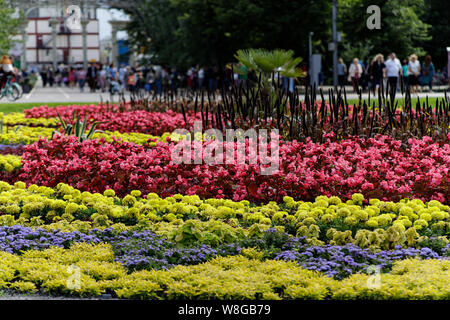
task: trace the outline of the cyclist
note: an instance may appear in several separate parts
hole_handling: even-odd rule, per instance
[[[0,89],[3,89],[7,81],[9,75],[10,76],[14,76],[14,69],[12,65],[11,59],[6,55],[3,55],[0,61],[1,70],[0,71],[2,75],[0,79]]]

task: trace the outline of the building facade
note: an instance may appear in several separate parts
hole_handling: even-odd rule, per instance
[[[56,59],[56,64],[63,63],[67,65],[81,64],[86,63],[84,60],[85,54],[88,62],[98,62],[100,58],[99,24],[97,19],[95,7],[83,9],[83,20],[85,31],[82,29],[74,30],[67,27],[65,21],[67,14],[63,8],[57,6],[49,7],[40,7],[30,8],[27,13],[27,23],[25,24],[23,34],[18,36],[18,40],[25,35],[25,49],[20,53],[23,55],[27,65],[32,65],[53,64]]]

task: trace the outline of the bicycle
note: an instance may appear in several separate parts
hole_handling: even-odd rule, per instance
[[[12,76],[7,76],[7,81],[4,88],[1,90],[0,95],[0,99],[6,96],[9,101],[14,101],[18,99],[22,96],[23,92],[22,88],[19,84],[15,82],[11,82]]]

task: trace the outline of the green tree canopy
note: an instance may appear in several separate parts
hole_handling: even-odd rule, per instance
[[[343,40],[349,49],[353,50],[359,46],[371,47],[370,54],[382,53],[386,55],[393,51],[401,58],[406,57],[415,52],[419,56],[426,54],[421,44],[431,39],[428,32],[430,26],[423,21],[422,18],[425,12],[425,0],[339,0],[339,26],[344,35]],[[367,28],[366,22],[369,15],[366,10],[371,5],[378,5],[381,10],[381,29],[375,29],[371,30]],[[362,53],[365,48],[361,48]]]
[[[293,49],[297,56],[307,56],[308,50],[308,35],[310,31],[314,32],[315,44],[317,50],[325,52],[327,43],[331,37],[331,2],[327,0],[302,0],[296,1],[286,0],[140,0],[133,6],[123,6],[124,10],[130,15],[132,21],[128,30],[132,41],[145,48],[147,52],[154,55],[154,62],[186,66],[199,63],[207,65],[214,64],[224,65],[234,60],[233,55],[239,49],[259,48],[272,49]],[[150,37],[152,42],[147,42]]]
[[[19,33],[19,28],[23,20],[23,16],[21,12],[19,18],[12,16],[16,10],[8,1],[4,0],[0,0],[0,55],[7,54],[11,48],[13,43],[13,36]]]
[[[438,67],[442,67],[446,65],[448,60],[447,55],[446,47],[450,47],[450,27],[448,21],[450,14],[450,1],[446,0],[425,0],[426,5],[424,15],[424,22],[425,22],[431,25],[429,32],[432,38],[422,42],[423,48],[430,54],[431,54],[435,63]]]
[[[239,49],[262,48],[270,50],[277,49],[293,50],[296,56],[301,56],[308,60],[308,33],[314,31],[313,42],[314,52],[323,54],[324,75],[330,75],[332,63],[332,55],[327,49],[327,45],[331,40],[331,0],[142,0],[136,0],[131,2],[125,1],[119,6],[129,14],[131,19],[128,30],[131,42],[136,44],[152,57],[151,62],[156,63],[188,67],[195,64],[209,65],[214,64],[224,65],[234,61],[234,53]],[[395,51],[400,58],[404,58],[414,53],[422,57],[427,53],[431,54],[437,65],[444,66],[447,59],[446,47],[449,46],[450,30],[447,19],[450,12],[450,1],[446,0],[338,0],[338,29],[343,35],[339,50],[347,64],[355,57],[362,59],[369,59],[378,53],[388,54]],[[369,15],[366,8],[371,5],[378,5],[381,9],[381,29],[368,30],[366,23]]]

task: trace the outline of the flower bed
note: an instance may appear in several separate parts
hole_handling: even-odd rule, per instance
[[[450,248],[448,237],[450,207],[435,201],[424,203],[419,200],[403,200],[397,203],[370,200],[368,205],[363,205],[363,196],[357,193],[346,204],[336,197],[320,196],[313,202],[296,201],[286,196],[282,203],[255,206],[247,201],[235,202],[223,199],[202,200],[197,196],[176,196],[165,198],[150,193],[145,199],[137,189],[123,198],[118,198],[113,190],[106,190],[103,194],[84,192],[63,184],[54,189],[35,185],[26,188],[24,183],[17,182],[13,185],[2,182],[0,186],[0,210],[5,213],[0,216],[0,262],[7,272],[1,276],[0,287],[26,292],[46,292],[60,294],[99,295],[107,291],[125,298],[172,297],[170,292],[153,289],[145,275],[155,274],[156,279],[169,279],[178,271],[203,274],[202,265],[214,270],[216,263],[236,263],[244,269],[236,281],[233,269],[224,270],[223,277],[230,276],[228,286],[232,288],[254,271],[247,270],[246,264],[277,267],[278,272],[295,272],[306,277],[311,276],[315,288],[304,297],[327,298],[344,295],[338,281],[367,273],[370,266],[376,266],[384,273],[393,273],[403,259],[431,259],[433,266],[441,267],[439,260],[449,260]],[[69,289],[62,281],[69,265],[74,263],[73,257],[77,256],[76,265],[81,269],[83,286],[77,289]],[[310,286],[293,280],[296,288],[277,295],[269,289],[266,296],[255,295],[260,291],[244,296],[250,299],[302,297],[300,292]],[[33,275],[28,272],[42,259],[46,259],[45,268]],[[199,299],[203,294],[180,291],[177,295]],[[372,219],[385,220],[386,224],[375,227],[369,223]],[[366,292],[361,288],[350,292],[355,297],[362,297]],[[317,284],[321,281],[328,283],[323,292],[317,290]],[[261,279],[262,283],[274,278],[270,273]],[[232,297],[245,297],[233,289]],[[391,289],[384,288],[378,294],[387,294]],[[174,280],[167,280],[167,286],[176,285]],[[19,272],[21,276],[10,278],[11,273]],[[213,275],[203,281],[216,281]],[[435,297],[441,297],[441,293],[436,288]],[[351,218],[360,220],[356,227]],[[311,273],[307,270],[319,271],[324,274]],[[191,285],[199,285],[196,279]],[[422,220],[430,222],[424,226]],[[57,254],[60,258],[52,260]],[[160,269],[168,271],[151,271]]]
[[[399,200],[404,197],[438,201],[448,203],[450,192],[450,147],[447,143],[442,146],[425,138],[421,140],[410,139],[408,146],[384,136],[380,136],[375,139],[364,140],[357,138],[346,139],[339,142],[313,143],[281,142],[279,150],[280,158],[280,169],[277,173],[267,176],[260,174],[260,164],[229,165],[225,164],[175,164],[171,153],[176,144],[159,144],[149,150],[131,143],[106,143],[101,140],[79,142],[73,137],[57,137],[51,141],[41,140],[27,147],[23,157],[23,167],[20,179],[29,184],[35,183],[54,187],[60,182],[67,183],[84,191],[102,192],[110,188],[123,195],[135,189],[144,193],[157,192],[164,197],[176,194],[198,194],[201,198],[223,197],[239,200],[245,199],[258,202],[274,200],[279,202],[285,195],[309,201],[322,194],[348,198],[354,193],[361,193],[367,198],[378,198],[384,200]],[[228,146],[236,149],[238,143],[225,143],[224,151]],[[204,142],[205,146],[211,142]]]
[[[57,130],[53,128],[23,126],[14,126],[7,132],[0,134],[0,148],[3,144],[3,149],[20,144],[30,144],[37,141],[41,138],[51,139],[53,135],[64,132],[61,130]],[[168,138],[174,139],[173,135],[169,133],[165,133],[160,136],[155,136],[138,132],[122,133],[118,131],[107,131],[100,131],[93,134],[93,139],[98,139],[103,137],[107,142],[113,142],[114,139],[129,142],[136,144],[143,145],[147,144],[152,145],[158,141],[166,142]]]
[[[174,153],[189,145],[179,135],[164,133],[192,125],[201,115],[189,111],[187,125],[181,113],[135,110],[126,104],[121,106],[90,105],[49,108],[45,106],[14,114],[0,115],[4,125],[0,140],[0,290],[57,295],[98,296],[106,293],[118,298],[162,299],[448,299],[450,271],[450,148],[444,136],[433,141],[428,137],[398,141],[387,136],[364,139],[353,137],[342,138],[339,132],[322,135],[323,143],[280,141],[278,161],[273,153],[269,157],[280,169],[270,176],[261,174],[261,158],[254,164],[207,164],[205,154],[190,152],[187,160],[200,160],[200,164],[178,163]],[[81,142],[75,137],[52,135],[55,130],[60,131],[58,113],[68,122],[72,121],[74,112],[93,121],[106,121],[96,128],[104,131],[95,134],[94,139]],[[238,142],[196,141],[194,146],[203,148],[228,147],[241,156],[241,145],[248,153],[250,145]],[[373,272],[379,273],[380,285],[372,288]],[[73,271],[79,271],[79,286],[72,286]]]
[[[113,250],[107,245],[76,244],[69,249],[53,248],[42,251],[30,250],[20,256],[0,251],[0,268],[5,271],[0,275],[0,288],[7,288],[23,292],[40,292],[54,294],[67,294],[85,296],[97,296],[107,292],[122,298],[206,299],[353,299],[357,298],[386,299],[423,299],[422,287],[427,286],[427,299],[446,299],[450,293],[447,281],[450,276],[450,260],[428,260],[410,259],[395,263],[391,274],[382,275],[380,288],[366,288],[370,275],[356,274],[342,281],[332,279],[317,272],[306,270],[292,262],[268,260],[262,261],[257,259],[240,256],[232,257],[220,257],[206,263],[190,266],[178,266],[169,270],[128,272],[122,265],[114,261]],[[73,272],[73,263],[77,263],[80,273],[80,286],[67,286],[67,280]]]
[[[0,113],[0,119],[3,120],[3,123],[8,126],[13,126],[22,125],[34,127],[42,127],[55,128],[60,126],[60,121],[56,118],[26,118],[23,113],[10,113],[5,115],[2,113]]]
[[[186,124],[183,114],[172,111],[160,112],[150,112],[142,110],[124,110],[120,111],[109,107],[105,105],[100,106],[96,105],[88,106],[65,106],[53,108],[49,108],[44,106],[27,110],[25,110],[25,118],[23,122],[30,121],[27,119],[46,119],[50,120],[56,118],[59,114],[64,121],[68,122],[72,122],[74,111],[82,120],[86,115],[89,120],[101,122],[97,128],[101,130],[118,131],[122,133],[127,132],[137,132],[155,135],[161,135],[167,132],[172,132],[180,128],[192,128],[195,120],[201,120],[201,114],[194,115],[192,111],[188,112],[186,116],[188,123]]]

